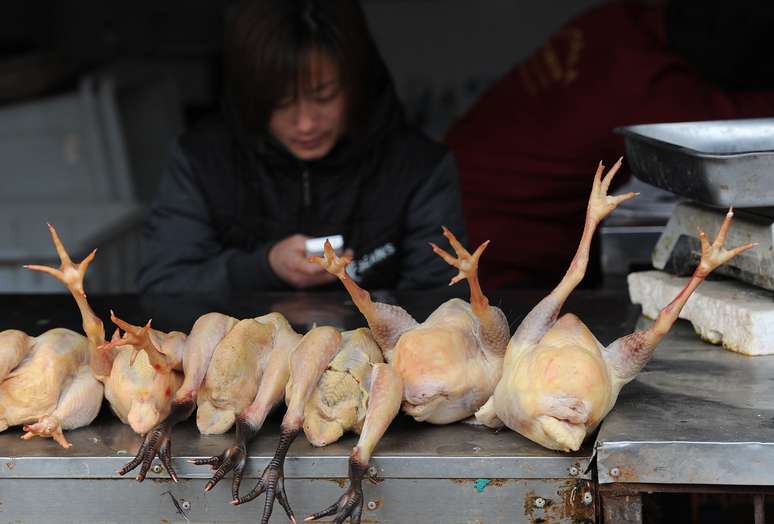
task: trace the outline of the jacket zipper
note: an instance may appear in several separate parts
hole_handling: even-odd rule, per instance
[[[311,206],[311,188],[309,170],[305,167],[301,174],[301,192],[302,206],[298,221],[299,232],[306,234],[309,227],[309,213]]]
[[[303,205],[306,211],[311,205],[311,190],[309,172],[308,170],[304,170],[302,174],[302,191]]]

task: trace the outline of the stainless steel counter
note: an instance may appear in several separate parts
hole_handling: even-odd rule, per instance
[[[774,357],[744,357],[700,341],[686,322],[680,321],[661,344],[652,360],[636,380],[624,387],[616,406],[601,426],[596,442],[597,489],[587,468],[593,451],[590,443],[575,455],[548,451],[507,430],[499,433],[462,424],[439,427],[416,423],[404,416],[394,423],[378,447],[373,460],[383,483],[364,486],[367,504],[363,522],[503,522],[590,522],[595,520],[596,493],[620,495],[615,489],[628,485],[635,494],[638,486],[714,486],[720,489],[737,486],[766,492],[774,483]],[[232,435],[200,436],[191,420],[175,430],[172,449],[181,483],[171,483],[164,473],[151,473],[144,483],[116,476],[115,471],[132,457],[140,439],[105,410],[93,426],[66,433],[74,447],[65,451],[50,440],[20,441],[18,428],[0,434],[0,522],[50,522],[54,511],[61,522],[170,522],[183,520],[172,500],[173,495],[192,522],[254,522],[262,507],[261,500],[236,508],[230,506],[230,477],[205,496],[202,490],[210,469],[187,464],[186,459],[216,455],[231,443]],[[347,457],[357,438],[349,435],[340,442],[322,449],[312,448],[301,436],[291,447],[286,465],[287,489],[290,501],[299,517],[331,504],[341,493],[347,471]],[[620,291],[575,293],[566,310],[576,312],[605,344],[632,331],[637,310]],[[279,415],[273,416],[252,446],[247,475],[253,478],[261,473],[277,445]],[[533,292],[512,292],[494,298],[515,324],[541,295]],[[440,299],[426,294],[412,304],[416,318],[423,318]],[[624,499],[623,512],[639,508],[637,498],[603,497],[604,514]],[[71,306],[65,298],[58,307],[46,301],[45,324],[61,325],[56,316]],[[137,303],[125,298],[122,308],[140,317]],[[256,299],[239,306],[260,315]],[[352,305],[337,297],[335,306],[347,313]],[[288,522],[277,506],[271,522]],[[39,317],[24,317],[29,325],[42,325]],[[358,317],[343,315],[349,327]],[[325,300],[320,300],[317,310],[325,310]],[[21,319],[18,308],[9,313]],[[254,481],[243,482],[249,490]]]
[[[651,361],[636,380],[624,387],[614,409],[605,420],[599,432],[596,445],[599,482],[737,485],[774,485],[774,358],[742,356],[700,341],[687,322],[681,321],[661,343]]]
[[[583,502],[583,493],[594,493],[588,466],[591,456],[591,445],[572,455],[550,452],[509,431],[498,432],[462,424],[440,427],[417,423],[404,416],[394,423],[380,444],[372,462],[383,482],[376,486],[365,483],[366,500],[374,503],[365,515],[378,522],[410,522],[424,514],[427,522],[529,522],[544,515],[564,522],[593,517],[593,504]],[[92,521],[143,522],[180,518],[170,496],[161,494],[168,490],[188,507],[187,512],[192,521],[223,522],[253,522],[263,503],[257,501],[239,508],[229,506],[230,477],[206,496],[202,490],[210,468],[188,464],[187,459],[217,455],[232,442],[233,435],[200,436],[191,421],[177,428],[172,438],[176,469],[183,480],[177,485],[168,480],[165,472],[151,473],[143,484],[114,474],[135,453],[140,439],[106,412],[94,425],[66,433],[74,447],[66,451],[50,440],[26,442],[19,439],[20,431],[14,430],[0,435],[0,522],[6,521],[6,516],[23,515],[22,522],[43,522],[52,511],[59,511],[64,522]],[[336,500],[346,477],[348,455],[357,438],[352,435],[326,448],[312,448],[302,436],[291,447],[286,463],[287,491],[296,512],[303,515],[319,510]],[[278,420],[271,420],[251,446],[248,477],[258,477],[273,454],[278,440]],[[287,522],[279,506],[271,522]],[[249,479],[243,482],[248,491],[255,482]],[[542,497],[545,502],[542,508],[533,501]]]
[[[515,478],[532,479],[570,477],[570,467],[586,471],[591,455],[591,445],[576,453],[562,454],[550,452],[510,431],[499,432],[462,423],[445,426],[422,425],[402,414],[380,442],[373,461],[381,478]],[[113,417],[104,413],[93,425],[65,433],[73,447],[66,451],[51,440],[24,441],[18,438],[21,430],[10,430],[0,435],[0,479],[17,478],[123,478],[114,473],[134,455],[139,445],[139,437]],[[348,457],[357,440],[356,435],[349,435],[337,443],[321,448],[313,448],[301,435],[289,450],[285,470],[286,478],[346,478]],[[204,436],[199,434],[192,420],[174,429],[173,435],[174,465],[181,478],[209,478],[209,468],[188,464],[187,459],[208,457],[219,454],[233,442],[233,434]],[[273,455],[279,438],[279,420],[271,420],[251,445],[247,475],[258,476]],[[574,477],[590,479],[590,474],[581,472]],[[167,478],[166,472],[148,477]]]

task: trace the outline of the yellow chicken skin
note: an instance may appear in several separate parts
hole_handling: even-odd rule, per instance
[[[342,347],[323,373],[305,406],[303,427],[305,435],[312,445],[320,447],[335,442],[347,431],[361,432],[364,423],[369,400],[369,393],[372,369],[375,364],[384,362],[381,351],[366,327],[342,333]]]
[[[419,421],[425,421],[436,424],[447,424],[469,417],[489,398],[500,375],[503,357],[495,352],[481,351],[486,346],[481,339],[478,319],[467,302],[459,299],[452,299],[442,305],[421,325],[403,334],[387,358],[402,378],[404,385],[404,411]],[[503,323],[505,327],[503,339],[507,340],[507,324]]]
[[[179,371],[160,367],[152,363],[146,353],[135,353],[133,346],[129,343],[131,339],[126,337],[120,339],[116,338],[112,344],[101,346],[101,351],[112,351],[114,355],[110,374],[105,380],[105,396],[114,412],[123,423],[128,424],[137,434],[145,434],[169,415],[172,397],[182,383],[183,377]],[[130,326],[114,316],[113,320],[132,332],[137,326]],[[142,338],[142,330],[137,332]],[[184,340],[181,336],[180,345]]]
[[[0,333],[0,432],[17,425],[24,425],[25,434],[21,437],[28,440],[34,436],[52,437],[63,447],[67,448],[71,446],[64,436],[63,431],[88,425],[96,417],[102,404],[103,386],[92,376],[88,365],[89,359],[88,341],[85,337],[67,329],[57,328],[48,331],[37,337],[31,337],[18,330],[7,330]]]
[[[507,426],[533,441],[550,449],[575,452],[614,406],[621,388],[635,377],[650,358],[657,345],[677,319],[681,309],[693,291],[710,272],[739,253],[754,246],[750,243],[729,251],[723,248],[732,215],[730,210],[715,240],[711,245],[704,233],[700,233],[702,248],[701,261],[689,283],[673,302],[662,310],[656,322],[649,329],[624,336],[605,348],[576,316],[567,314],[558,319],[559,313],[568,296],[584,277],[588,262],[591,239],[598,224],[622,202],[634,197],[635,192],[613,197],[606,194],[610,184],[621,163],[620,159],[603,178],[604,166],[600,163],[594,178],[583,235],[575,256],[565,276],[556,288],[527,315],[509,342],[501,377],[491,398],[476,414],[478,421],[491,427]]]
[[[271,382],[271,373],[281,372],[287,366],[281,361],[300,338],[292,329],[285,317],[278,313],[272,313],[263,316],[238,322],[216,346],[202,386],[198,393],[197,426],[202,434],[223,434],[234,425],[237,416],[245,411],[253,403],[265,374]],[[282,398],[273,400],[275,404]]]
[[[612,406],[611,399],[611,379],[601,352],[603,348],[589,330],[575,315],[567,314],[560,318],[535,347],[514,347],[508,352],[504,369],[515,370],[511,373],[505,374],[495,390],[494,401],[495,410],[505,416],[501,422],[549,449],[577,450],[587,433],[593,431]],[[513,398],[518,398],[518,409],[508,408]],[[538,381],[532,377],[542,377]]]

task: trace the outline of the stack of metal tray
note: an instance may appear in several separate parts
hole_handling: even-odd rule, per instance
[[[774,118],[747,119],[651,124],[622,127],[615,130],[625,137],[626,157],[633,174],[641,180],[680,196],[713,206],[750,208],[774,206]]]

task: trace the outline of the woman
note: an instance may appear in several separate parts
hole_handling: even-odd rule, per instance
[[[176,145],[145,228],[145,248],[139,283],[142,292],[223,292],[312,288],[331,283],[336,278],[306,260],[305,242],[308,238],[341,234],[355,259],[353,276],[364,287],[414,289],[443,285],[452,277],[448,267],[432,253],[427,242],[440,242],[442,223],[460,235],[464,232],[455,162],[445,147],[430,141],[405,123],[393,84],[368,31],[363,13],[356,0],[254,0],[241,3],[226,39],[226,94],[222,111],[183,136]]]

